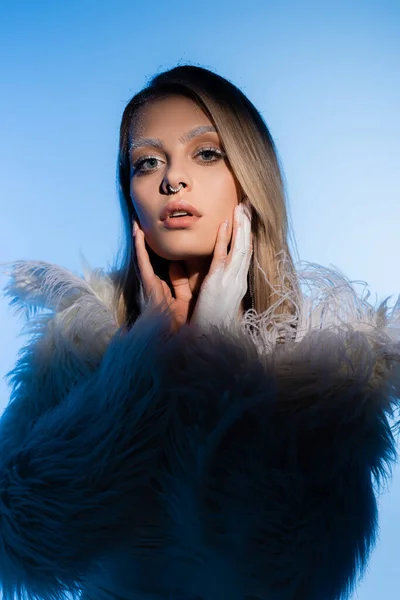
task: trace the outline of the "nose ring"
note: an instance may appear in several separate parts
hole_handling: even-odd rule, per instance
[[[178,188],[173,188],[169,183],[167,186],[171,192],[175,193],[179,191],[182,187],[182,183],[180,183]]]

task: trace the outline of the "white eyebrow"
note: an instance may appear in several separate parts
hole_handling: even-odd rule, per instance
[[[217,133],[216,129],[211,125],[207,125],[203,126],[200,126],[182,135],[178,140],[183,144],[188,142],[194,138],[207,132],[213,132]],[[158,138],[137,138],[139,139],[132,140],[129,147],[129,150],[133,150],[139,147],[146,146],[151,146],[157,148],[162,149],[163,147],[162,141]]]

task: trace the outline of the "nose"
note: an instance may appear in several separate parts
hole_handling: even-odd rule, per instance
[[[163,178],[161,185],[161,190],[163,194],[176,193],[183,189],[189,191],[191,188],[191,178],[188,172],[183,167],[181,164],[171,164],[169,168],[166,172]]]

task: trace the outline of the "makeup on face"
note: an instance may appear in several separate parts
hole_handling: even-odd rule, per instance
[[[233,209],[238,202],[239,187],[226,159],[226,153],[215,125],[193,101],[177,96],[152,102],[140,111],[139,120],[134,119],[130,134],[131,196],[139,222],[145,234],[147,243],[156,254],[168,260],[189,260],[211,256],[214,250],[218,229],[221,222],[227,219],[232,220]],[[181,188],[175,193],[171,192],[167,184],[174,189]]]
[[[139,138],[131,141],[129,147],[130,152],[138,148],[148,146],[163,150],[164,147],[162,141],[158,138]],[[212,132],[217,133],[215,127],[210,125],[202,125],[186,133],[179,138],[180,143],[185,144],[195,138],[208,132]]]
[[[194,216],[187,215],[185,216],[171,216],[166,219],[163,223],[164,227],[171,230],[178,229],[185,229],[193,227],[198,221],[199,217]]]
[[[160,218],[165,228],[170,229],[184,229],[193,226],[202,216],[199,210],[189,203],[183,200],[178,200],[168,203],[161,212]]]

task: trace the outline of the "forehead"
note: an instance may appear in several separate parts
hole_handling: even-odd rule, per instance
[[[131,139],[139,136],[156,134],[161,136],[163,131],[166,135],[169,132],[181,133],[192,127],[199,125],[212,125],[211,121],[199,106],[192,100],[183,96],[171,96],[163,98],[150,100],[136,112],[132,119],[130,127],[130,135]]]

